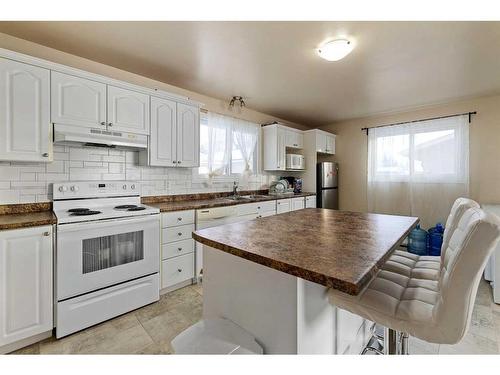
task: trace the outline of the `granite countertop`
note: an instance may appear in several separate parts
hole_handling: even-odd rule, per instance
[[[316,195],[316,193],[311,193],[305,192],[300,194],[288,195],[277,195],[279,196],[271,195],[260,196],[250,199],[232,200],[226,197],[220,197],[205,199],[197,199],[172,201],[156,202],[148,200],[143,200],[144,203],[150,206],[159,208],[161,212],[179,211],[184,210],[202,209],[227,206],[274,200]],[[242,196],[248,194],[239,194]]]
[[[0,205],[0,230],[16,229],[21,228],[38,226],[56,224],[57,222],[56,218],[52,211],[52,204],[49,202],[45,202],[41,203],[13,204],[4,205]]]
[[[413,217],[373,214],[310,208],[291,212],[242,223],[237,223],[199,230],[193,233],[193,238],[197,241],[209,246],[271,268],[354,295],[358,294],[369,282],[386,259],[398,245],[418,223],[418,218]]]

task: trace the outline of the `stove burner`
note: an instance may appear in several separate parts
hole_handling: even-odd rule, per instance
[[[78,211],[71,213],[71,216],[84,216],[100,214],[102,212],[100,211],[95,211],[87,209],[86,210],[80,211]]]
[[[135,207],[133,207],[126,210],[128,211],[141,211],[146,209],[145,207],[137,206]]]
[[[113,208],[118,209],[123,209],[127,210],[132,209],[138,207],[135,205],[130,204],[128,205],[119,205]]]
[[[73,213],[78,213],[82,212],[91,211],[87,208],[72,208],[74,209],[70,209],[66,212]]]

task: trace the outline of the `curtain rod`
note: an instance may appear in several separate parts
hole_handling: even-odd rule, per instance
[[[441,119],[459,116],[466,115],[468,115],[468,122],[471,123],[471,116],[477,114],[477,110],[472,112],[468,112],[450,115],[436,117],[417,120],[408,121],[395,123],[384,125],[377,126],[369,128],[365,127],[366,128],[361,128],[362,131],[366,131],[367,136],[368,134],[369,129],[384,127],[394,126],[399,125],[411,123],[425,121]]]

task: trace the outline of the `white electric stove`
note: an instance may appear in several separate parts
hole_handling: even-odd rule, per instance
[[[141,204],[140,199],[140,184],[136,182],[112,181],[108,182],[80,182],[58,183],[53,185],[53,209],[57,218],[56,263],[56,337],[62,337],[85,328],[155,301],[159,300],[160,218],[159,209]]]

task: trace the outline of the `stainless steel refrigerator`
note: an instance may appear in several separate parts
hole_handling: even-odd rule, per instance
[[[338,172],[339,170],[338,163],[330,162],[317,163],[317,207],[319,208],[338,209],[339,205],[338,186]]]

